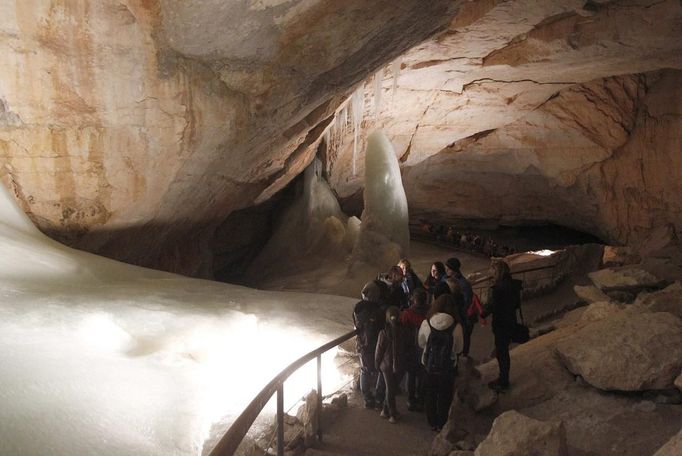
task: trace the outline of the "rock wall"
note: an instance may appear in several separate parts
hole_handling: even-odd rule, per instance
[[[202,276],[211,276],[215,246],[229,256],[229,246],[213,234],[232,212],[269,200],[311,164],[323,136],[329,135],[355,87],[364,86],[365,113],[357,149],[363,151],[366,135],[374,128],[383,128],[397,150],[413,217],[436,217],[447,220],[487,218],[506,223],[548,221],[586,230],[612,241],[631,242],[662,221],[680,225],[678,176],[682,5],[675,0],[564,1],[420,0],[283,0],[100,0],[0,0],[0,178],[40,229],[68,244],[134,263]],[[360,169],[352,173],[353,134],[346,128],[338,141],[325,145],[325,174],[341,199],[360,194],[364,157],[355,157]]]
[[[459,2],[440,0],[424,4],[416,0],[366,2],[357,0],[340,3],[328,0],[253,1],[95,0],[1,0],[0,5],[0,131],[1,179],[15,195],[24,209],[43,231],[69,244],[139,264],[205,276],[210,275],[210,242],[215,227],[233,211],[268,198],[302,171],[313,158],[324,121],[332,114],[344,94],[375,68],[447,25]]]
[[[669,223],[682,227],[678,202],[680,161],[680,89],[682,6],[677,2],[619,2],[572,3],[568,2],[477,2],[462,10],[446,33],[404,54],[396,91],[391,86],[392,75],[383,79],[384,101],[378,117],[368,107],[361,142],[365,133],[379,127],[388,133],[400,157],[412,219],[425,218],[442,222],[523,224],[528,223],[555,223],[591,233],[611,242],[635,242],[656,226]],[[362,170],[353,176],[349,165],[353,139],[348,136],[331,155],[330,180],[342,199],[354,200]],[[373,81],[367,81],[365,95],[371,107]],[[525,18],[512,23],[510,18]]]
[[[611,242],[635,242],[645,236],[652,228],[671,223],[682,229],[682,206],[675,196],[682,190],[678,177],[682,171],[681,141],[682,71],[666,71],[654,73],[609,78],[564,89],[549,101],[515,122],[490,132],[460,141],[415,166],[405,167],[404,172],[413,217],[434,217],[447,220],[495,220],[505,224],[551,222],[593,233]]]

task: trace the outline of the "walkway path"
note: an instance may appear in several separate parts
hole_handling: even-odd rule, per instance
[[[407,412],[404,395],[397,396],[397,404],[398,410],[401,415],[397,423],[392,424],[378,415],[380,411],[365,409],[360,394],[354,394],[349,399],[349,406],[334,417],[332,423],[323,423],[325,435],[322,442],[318,448],[306,450],[305,456],[425,456],[436,434],[428,427],[424,412]]]

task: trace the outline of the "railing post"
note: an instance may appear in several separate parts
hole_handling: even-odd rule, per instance
[[[321,417],[322,411],[322,381],[321,354],[318,354],[317,359],[317,422],[317,433],[318,441],[322,441]]]
[[[283,404],[284,400],[283,385],[283,381],[278,385],[277,392],[277,456],[284,456],[284,408]]]

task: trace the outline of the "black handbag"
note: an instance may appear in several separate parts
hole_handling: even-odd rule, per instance
[[[517,322],[514,327],[511,336],[511,341],[518,344],[522,344],[526,342],[530,339],[529,328],[523,324]]]

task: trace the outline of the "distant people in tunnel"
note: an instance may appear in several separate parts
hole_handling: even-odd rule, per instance
[[[375,353],[375,363],[380,369],[383,376],[386,389],[384,402],[381,417],[388,418],[390,423],[395,423],[398,417],[395,398],[399,384],[406,370],[411,343],[410,332],[400,323],[400,311],[396,306],[391,306],[386,311],[386,323],[384,329],[380,332]]]
[[[492,329],[494,336],[496,357],[499,367],[499,375],[497,379],[489,383],[490,387],[497,391],[503,391],[508,389],[510,385],[509,379],[511,363],[509,352],[509,347],[517,327],[516,313],[520,306],[522,281],[512,279],[508,264],[503,261],[494,261],[491,267],[491,274],[493,278],[493,283],[488,295],[489,299],[482,315],[483,319],[488,315],[492,314]]]
[[[457,314],[455,300],[452,294],[443,294],[434,301],[418,333],[418,344],[423,350],[422,361],[426,374],[425,406],[428,423],[434,431],[439,431],[446,423],[450,406],[453,398],[454,379],[456,371],[457,353],[460,347],[456,331],[459,320]]]
[[[354,326],[358,332],[356,339],[356,347],[360,360],[360,387],[366,408],[374,408],[376,399],[383,401],[383,385],[372,388],[376,381],[378,366],[375,365],[375,352],[379,334],[384,326],[384,313],[380,306],[381,292],[379,285],[374,281],[365,284],[361,292],[362,300],[355,305],[352,317]]]

